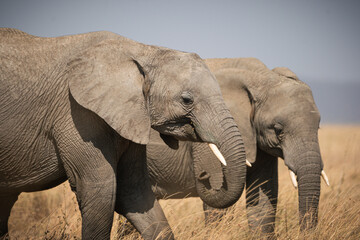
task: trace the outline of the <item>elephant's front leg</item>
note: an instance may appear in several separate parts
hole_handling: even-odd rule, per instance
[[[82,239],[110,239],[110,234],[112,225],[115,206],[116,194],[116,175],[115,177],[116,162],[115,155],[113,154],[102,152],[98,149],[89,147],[78,146],[75,151],[67,152],[63,152],[60,150],[67,176],[68,176],[71,188],[75,192],[81,213],[82,219]]]
[[[141,234],[144,239],[172,239],[174,238],[165,216],[151,189],[146,163],[146,147],[142,145],[131,143],[127,151],[123,155],[118,165],[117,180],[117,197],[115,210],[120,214],[124,215],[135,227]]]
[[[261,150],[258,150],[255,164],[250,168],[248,170],[246,180],[246,204],[249,227],[255,232],[260,231],[268,236],[270,239],[275,238],[274,232],[275,224],[275,217],[277,204],[278,188],[278,179],[277,158],[269,155]]]
[[[110,239],[110,234],[112,226],[113,220],[113,215],[115,207],[116,185],[115,175],[109,174],[106,179],[100,179],[97,181],[90,181],[86,179],[83,180],[78,183],[76,193],[77,198],[82,217],[82,239]]]

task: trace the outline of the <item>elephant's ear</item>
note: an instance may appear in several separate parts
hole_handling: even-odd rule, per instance
[[[272,71],[280,75],[294,80],[299,81],[299,79],[296,74],[289,69],[285,67],[277,67],[273,69],[272,70]]]
[[[79,104],[95,113],[103,119],[116,131],[123,137],[134,142],[141,144],[147,144],[149,140],[150,128],[150,117],[147,109],[145,92],[149,85],[145,81],[145,75],[139,63],[134,60],[123,53],[124,50],[114,41],[103,41],[103,42],[86,50],[75,59],[68,63],[68,79],[70,91],[73,97]]]
[[[257,149],[256,134],[255,128],[253,122],[255,112],[255,108],[254,99],[251,93],[246,86],[240,79],[246,76],[240,74],[243,74],[244,70],[234,69],[223,69],[214,73],[219,83],[226,104],[229,109],[231,114],[234,118],[238,126],[240,132],[244,141],[247,160],[251,163],[255,163]]]

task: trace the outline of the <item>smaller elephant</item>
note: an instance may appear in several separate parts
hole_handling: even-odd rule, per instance
[[[39,191],[53,187],[67,180],[76,195],[82,217],[82,239],[109,239],[114,211],[124,215],[146,239],[155,239],[161,232],[167,230],[164,239],[172,239],[173,235],[164,214],[151,189],[146,164],[146,145],[149,140],[151,127],[159,132],[163,141],[175,149],[179,140],[202,142],[208,144],[228,158],[229,170],[233,176],[228,185],[237,186],[229,192],[222,205],[227,206],[237,201],[244,189],[246,172],[244,144],[236,124],[225,105],[218,83],[202,59],[198,55],[139,43],[110,32],[98,32],[53,38],[36,37],[15,29],[0,28],[0,235],[0,239],[8,233],[8,220],[11,209],[21,192]]]
[[[252,166],[247,169],[246,184],[246,205],[249,224],[251,229],[256,229],[260,227],[262,232],[274,234],[276,208],[278,195],[278,157],[284,159],[285,164],[290,170],[292,181],[299,191],[299,206],[301,229],[317,225],[318,207],[320,192],[320,176],[322,175],[328,184],[320,153],[318,138],[320,115],[313,98],[311,90],[306,84],[299,80],[293,72],[286,68],[277,68],[270,70],[259,60],[252,58],[239,58],[235,59],[206,59],[207,64],[216,77],[220,85],[224,99],[240,129],[245,142],[246,156]],[[202,143],[182,142],[178,150],[171,150],[164,144],[153,144],[158,141],[152,136],[147,150],[148,166],[154,192],[158,198],[176,198],[200,196],[205,203],[208,196],[198,185],[205,184],[206,188],[214,191],[227,184],[220,168],[212,163],[215,157],[208,147]],[[179,171],[173,171],[176,162]],[[211,209],[204,203],[204,210]]]

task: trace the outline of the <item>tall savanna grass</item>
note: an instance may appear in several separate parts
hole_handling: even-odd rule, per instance
[[[279,194],[278,209],[276,217],[276,235],[278,239],[360,239],[360,126],[323,126],[319,131],[320,146],[326,172],[332,185],[328,187],[322,182],[319,212],[319,223],[315,230],[307,232],[300,232],[298,226],[298,205],[297,192],[292,186],[287,169],[281,159],[279,163]],[[68,184],[64,183],[56,188],[46,191],[34,193],[25,193],[21,194],[11,213],[9,227],[11,239],[81,239],[81,218],[75,196],[70,190]],[[202,202],[197,198],[178,200],[161,200],[160,202],[168,219],[170,225],[177,239],[208,239],[212,240],[241,239],[261,239],[258,231],[253,232],[248,229],[246,216],[244,196],[242,196],[240,201],[231,208],[221,221],[205,226],[202,208]],[[111,239],[137,239],[141,236],[132,229],[124,218],[115,213]]]

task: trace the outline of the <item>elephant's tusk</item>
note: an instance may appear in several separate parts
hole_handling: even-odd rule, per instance
[[[327,185],[328,186],[330,186],[330,184],[327,176],[324,170],[322,170],[321,173],[321,175],[323,179]]]
[[[223,156],[215,144],[209,143],[209,146],[212,151],[222,164],[226,166],[227,164],[224,157]]]
[[[292,183],[295,188],[295,190],[298,186],[295,173],[293,171],[289,170],[290,176]]]
[[[252,165],[246,158],[246,164],[248,167],[252,167]]]

